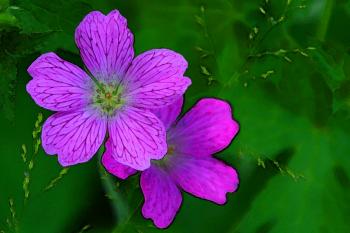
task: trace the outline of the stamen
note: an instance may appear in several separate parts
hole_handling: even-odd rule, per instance
[[[124,105],[125,101],[122,97],[123,90],[122,86],[111,83],[106,84],[102,83],[99,83],[99,85],[96,85],[94,97],[93,95],[93,105],[100,110],[102,114],[109,116],[111,116],[115,114],[116,110],[120,108]]]
[[[167,155],[173,155],[175,150],[175,147],[173,145],[169,145],[171,146],[168,146]]]

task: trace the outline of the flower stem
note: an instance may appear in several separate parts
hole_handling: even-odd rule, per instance
[[[129,224],[131,223],[132,219],[137,212],[138,211],[139,211],[143,202],[142,198],[138,203],[135,209],[131,212],[130,212],[125,220],[116,226],[112,232],[113,233],[124,233]]]
[[[334,3],[333,0],[327,0],[325,3],[323,12],[323,16],[321,19],[317,32],[317,38],[321,40],[322,42],[324,41],[328,30],[329,24],[330,19],[331,19],[333,7]]]
[[[102,183],[105,193],[106,197],[109,199],[113,209],[116,223],[120,224],[118,223],[124,222],[128,215],[128,209],[127,205],[126,205],[123,197],[120,192],[118,192],[116,183],[113,177],[106,171],[102,165],[101,161],[102,155],[104,151],[104,146],[101,146],[101,147],[98,152],[98,169],[101,179]]]

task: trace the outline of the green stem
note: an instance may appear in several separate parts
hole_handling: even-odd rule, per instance
[[[212,56],[214,60],[216,66],[218,65],[216,53],[216,51],[215,47],[214,42],[209,32],[209,30],[207,22],[206,14],[206,10],[203,5],[202,7],[201,5],[201,11],[204,25],[203,26],[204,34],[205,36],[208,40],[209,45],[211,50]]]
[[[317,33],[317,38],[321,40],[322,41],[324,41],[327,33],[330,19],[332,14],[333,6],[333,0],[327,0],[325,5],[324,7],[323,16],[319,25]]]
[[[118,224],[112,232],[113,233],[123,233],[128,225],[131,221],[131,220],[137,212],[138,211],[139,211],[143,202],[143,200],[141,199],[138,204],[136,208],[130,213],[129,214],[125,220],[125,221],[122,222],[122,224]]]
[[[97,154],[98,154],[98,171],[99,171],[103,187],[107,196],[111,202],[112,206],[115,216],[116,222],[119,224],[125,222],[128,217],[128,213],[129,211],[127,206],[125,203],[123,196],[117,190],[117,186],[114,177],[113,177],[107,172],[105,170],[101,163],[101,161],[102,155],[104,151],[104,147],[102,145]]]

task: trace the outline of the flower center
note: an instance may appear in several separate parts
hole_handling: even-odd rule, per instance
[[[125,98],[122,98],[123,91],[123,87],[120,85],[115,84],[111,83],[107,84],[103,83],[99,83],[95,88],[95,92],[93,96],[93,105],[97,107],[104,115],[111,116],[115,113],[115,111],[123,106],[125,102]]]
[[[173,155],[175,150],[175,146],[174,145],[170,145],[168,146],[167,155]]]

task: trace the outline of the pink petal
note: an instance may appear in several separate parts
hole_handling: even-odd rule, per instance
[[[160,120],[150,112],[131,107],[129,107],[118,113],[108,126],[109,130],[111,147],[112,147],[112,155],[118,162],[131,167],[137,170],[144,170],[150,167],[150,159],[161,159],[165,154],[167,150],[166,141],[166,132],[164,126]]]
[[[87,161],[96,153],[103,141],[105,136],[107,125],[106,120],[101,118],[93,113],[80,111],[75,112],[62,112],[56,113],[47,119],[43,127],[42,136],[42,145],[47,154],[58,154],[58,159],[61,165],[66,166],[82,163]]]
[[[145,200],[144,204],[142,208],[142,213],[145,218],[149,218],[153,220],[154,224],[159,228],[165,228],[169,226],[173,220],[175,216],[181,205],[182,199],[181,193],[175,184],[165,171],[161,169],[154,166],[152,166],[141,174],[141,186],[144,196]]]
[[[175,122],[177,118],[180,114],[182,109],[183,103],[183,99],[182,95],[179,99],[174,102],[174,103],[162,108],[156,109],[152,109],[151,112],[155,114],[163,123],[166,129],[167,129]]]
[[[191,83],[190,79],[186,77],[183,77],[184,73],[187,68],[187,61],[179,54],[170,50],[164,49],[155,49],[146,52],[136,57],[128,70],[123,83],[127,86],[129,98],[133,101],[134,106],[146,108],[160,108],[176,101],[179,97],[183,95],[187,88]]]
[[[181,188],[197,197],[212,201],[218,204],[224,204],[226,201],[226,193],[236,191],[239,182],[237,173],[233,168],[214,158],[206,157],[196,157],[183,155],[174,157],[173,165],[170,169],[170,172],[173,178]]]
[[[192,109],[187,112],[183,118],[178,121],[175,129],[171,131],[171,143],[176,145],[176,151],[180,151],[185,154],[190,154],[195,156],[210,155],[219,152],[229,145],[232,140],[239,130],[239,125],[232,117],[231,108],[229,104],[221,100],[209,98],[206,98],[199,101]]]
[[[34,78],[26,86],[27,91],[38,105],[47,109],[55,111],[67,111],[82,107],[87,104],[92,87],[92,81],[85,72],[75,65],[63,60],[54,53],[47,53],[42,55],[34,61],[28,69],[29,74]]]
[[[86,66],[95,77],[100,79],[117,78],[124,75],[132,60],[134,55],[133,44],[133,36],[127,26],[127,21],[116,9],[106,16],[101,13],[102,12],[94,11],[88,14],[78,26],[75,33],[75,39],[83,60]]]
[[[122,164],[118,162],[113,158],[111,148],[110,142],[109,140],[106,144],[106,150],[102,157],[102,163],[108,172],[117,177],[121,179],[125,179],[134,174],[138,171],[128,166]]]

